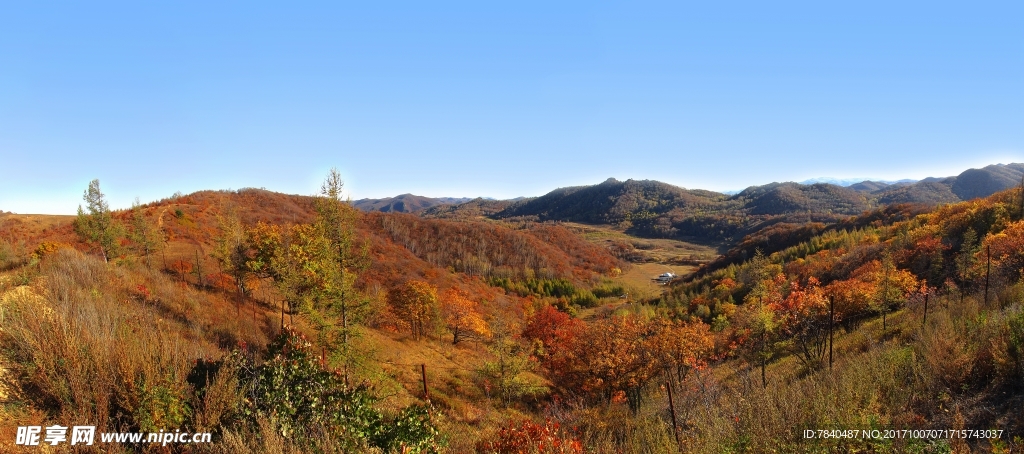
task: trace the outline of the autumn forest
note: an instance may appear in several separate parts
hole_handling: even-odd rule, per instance
[[[1018,452],[1024,442],[1024,164],[974,168],[954,177],[896,184],[867,181],[852,185],[773,183],[729,195],[648,181],[607,181],[520,200],[432,199],[409,195],[386,199],[348,201],[340,173],[332,169],[315,195],[288,195],[260,189],[200,191],[112,210],[97,179],[84,189],[77,217],[0,213],[0,447],[34,453],[39,448],[9,445],[18,426],[95,424],[98,431],[147,432],[176,429],[213,433],[213,443],[173,446],[173,452],[260,453],[368,452],[427,453]],[[999,430],[999,436],[807,437],[807,432],[846,430]],[[102,446],[112,452],[162,452],[149,445]]]

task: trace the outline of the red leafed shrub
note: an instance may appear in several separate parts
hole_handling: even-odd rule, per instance
[[[185,282],[185,276],[192,272],[193,268],[192,263],[188,261],[184,260],[178,260],[173,262],[171,266],[172,271],[178,274],[182,282]]]
[[[566,336],[570,335],[582,322],[572,318],[567,314],[551,306],[546,306],[531,317],[529,321],[524,328],[523,332],[523,336],[527,338],[540,340],[547,350],[556,345],[561,341],[564,341]]]
[[[233,291],[236,289],[234,277],[222,272],[207,274],[207,282],[215,288],[228,292]]]
[[[524,420],[517,426],[514,422],[499,431],[492,440],[482,440],[477,443],[476,449],[478,453],[495,454],[571,454],[584,453],[582,443],[576,438],[560,428],[560,424],[547,421],[542,425],[528,420]]]
[[[144,285],[141,284],[136,286],[135,295],[143,301],[148,301],[151,297],[151,293],[149,289]]]

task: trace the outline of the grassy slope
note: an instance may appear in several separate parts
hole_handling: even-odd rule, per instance
[[[681,396],[675,396],[685,419],[684,442],[692,452],[830,452],[851,450],[881,452],[955,452],[960,443],[946,439],[920,440],[802,440],[802,429],[883,429],[887,428],[972,429],[1004,429],[1001,440],[970,440],[974,452],[1000,452],[1010,446],[1024,447],[1024,414],[1018,410],[1024,407],[1024,381],[1014,385],[1012,365],[997,366],[996,379],[977,382],[977,377],[986,373],[984,357],[993,352],[987,344],[1005,342],[1005,322],[1011,318],[1024,319],[1020,305],[982,310],[972,298],[960,307],[956,297],[935,300],[926,325],[922,321],[921,306],[891,314],[885,335],[879,319],[871,320],[850,333],[840,331],[835,338],[835,362],[831,370],[807,371],[794,356],[784,357],[768,366],[768,388],[762,389],[758,372],[739,359],[720,363],[703,381],[691,376]],[[668,407],[665,395],[656,395],[657,406]],[[981,327],[970,323],[979,316],[987,320]]]
[[[309,221],[310,213],[309,201],[268,193],[247,194],[248,200],[231,193],[200,193],[147,205],[144,209],[147,218],[169,234],[165,249],[152,257],[152,273],[143,259],[126,258],[116,268],[129,277],[99,288],[102,300],[127,302],[127,317],[164,320],[183,336],[202,343],[202,356],[215,357],[241,344],[261,348],[281,323],[280,307],[267,303],[278,300],[269,284],[258,287],[253,297],[240,300],[230,292],[196,286],[197,276],[190,273],[182,277],[165,269],[179,259],[194,264],[197,259],[204,275],[216,271],[216,264],[206,253],[213,249],[217,216],[225,209],[232,209],[248,224],[258,221],[283,223]],[[414,342],[404,333],[366,328],[356,341],[356,349],[367,353],[359,375],[384,396],[383,407],[398,408],[422,400],[421,372],[417,365],[426,364],[432,402],[445,410],[450,433],[471,434],[498,424],[517,411],[500,407],[482,394],[475,370],[494,358],[483,344],[471,341],[452,347],[450,337]],[[520,299],[484,284],[480,279],[432,266],[392,240],[362,226],[359,233],[368,243],[375,263],[365,274],[385,286],[411,277],[427,280],[441,288],[459,286],[485,301],[484,314],[497,318],[522,317]],[[40,241],[56,241],[88,252],[88,248],[77,241],[70,224],[74,217],[43,217],[5,214],[2,233],[25,242],[29,251]],[[15,269],[4,274],[3,298],[19,300],[22,294],[48,294],[47,272],[40,273]],[[21,407],[21,397],[13,399],[16,414],[10,421],[37,421],[42,415],[33,407]],[[471,448],[476,436],[457,436],[452,447]],[[61,258],[86,267],[96,266],[96,257]],[[527,373],[526,380],[542,386],[544,378]],[[137,286],[144,286],[153,295],[149,298],[139,297]],[[2,436],[12,428],[4,426]],[[126,221],[126,212],[117,215]]]

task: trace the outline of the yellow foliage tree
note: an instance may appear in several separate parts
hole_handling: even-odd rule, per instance
[[[427,282],[416,280],[411,280],[390,293],[388,298],[395,314],[404,320],[411,329],[414,338],[419,339],[425,334],[435,319],[438,303],[437,288]]]
[[[445,324],[453,336],[453,344],[457,344],[468,338],[490,337],[490,328],[479,312],[477,303],[471,300],[464,291],[453,287],[445,292],[442,298],[441,314]]]

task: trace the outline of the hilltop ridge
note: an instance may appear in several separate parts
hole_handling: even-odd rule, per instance
[[[414,195],[414,194],[407,193],[396,196],[386,198],[374,199],[364,198],[352,202],[353,206],[364,211],[396,212],[407,213],[416,213],[435,206],[458,204],[467,202],[474,199],[470,198],[443,197],[435,198]]]

